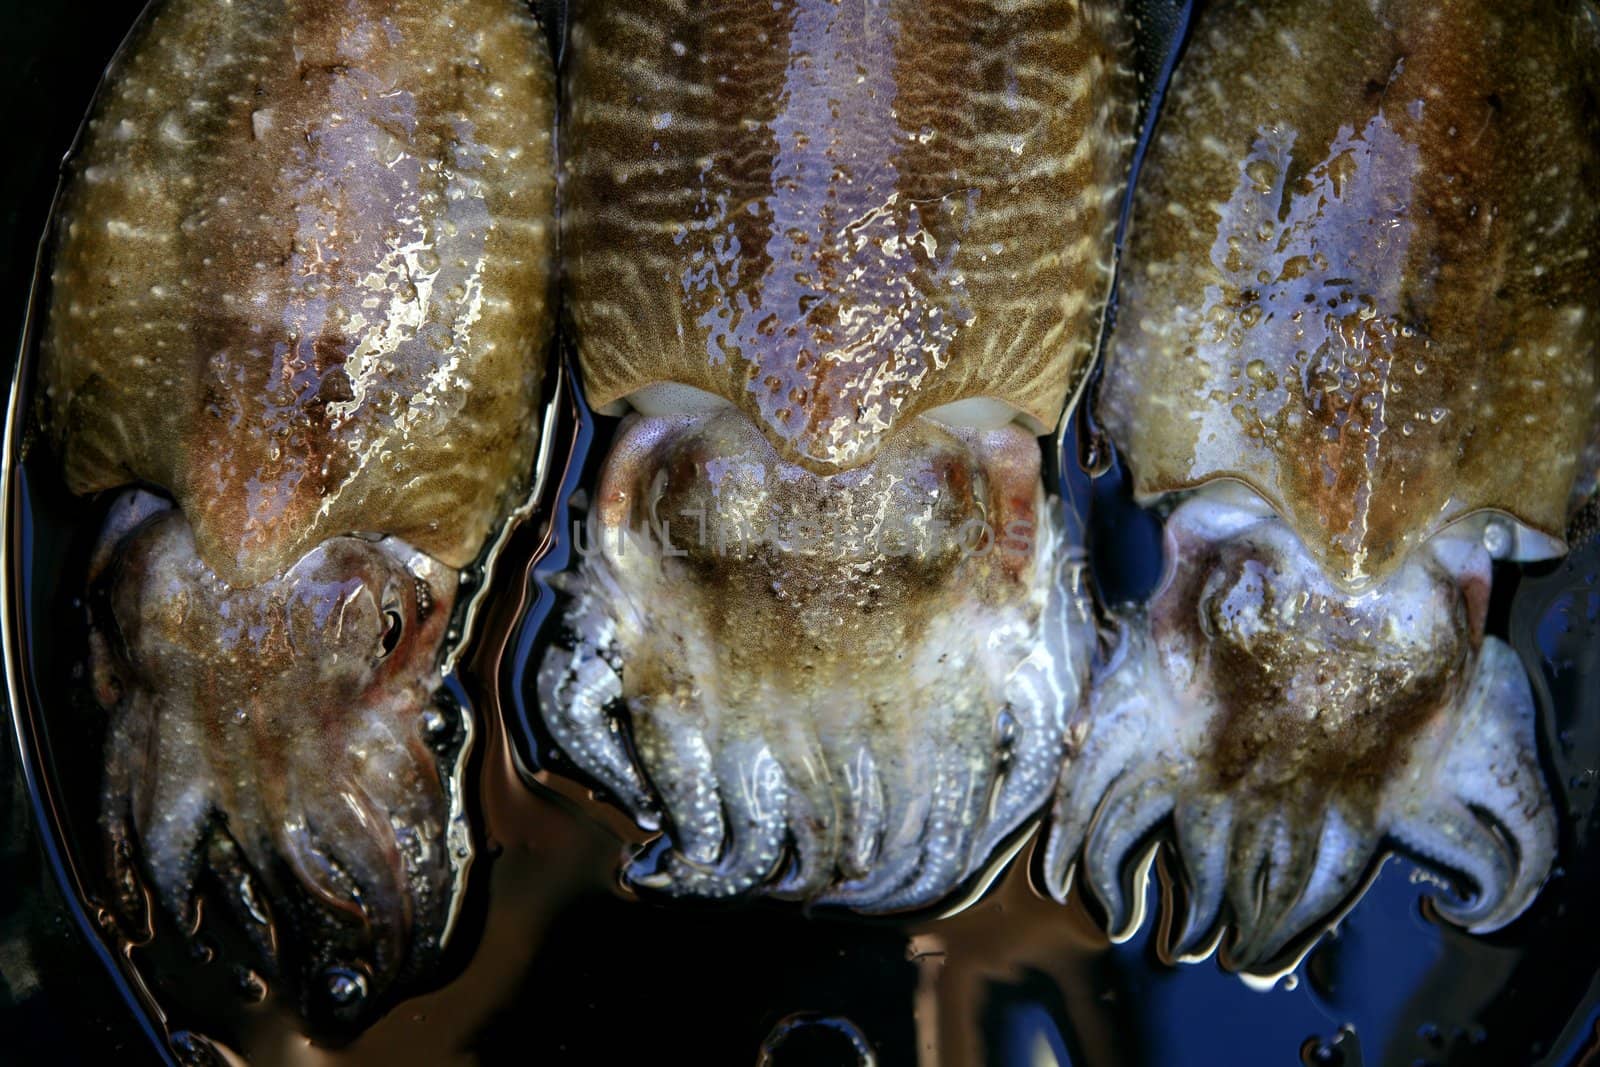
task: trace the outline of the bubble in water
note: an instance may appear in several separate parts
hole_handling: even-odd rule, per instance
[[[455,740],[463,715],[459,702],[446,690],[437,694],[433,703],[422,713],[421,722],[424,736],[435,748],[442,749],[447,747]]]
[[[1353,1026],[1345,1024],[1333,1038],[1326,1039],[1313,1035],[1302,1044],[1300,1052],[1301,1061],[1308,1067],[1340,1067],[1361,1062],[1359,1043]]]
[[[367,996],[368,986],[366,975],[350,967],[334,965],[323,971],[322,986],[328,1007],[339,1017],[350,1018],[358,1013]]]
[[[186,1067],[221,1067],[228,1062],[210,1039],[191,1031],[181,1030],[173,1032],[170,1038],[170,1046],[178,1062]]]
[[[784,1067],[790,1065],[819,1063],[840,1064],[852,1063],[859,1067],[877,1067],[876,1053],[862,1031],[850,1020],[842,1016],[810,1012],[798,1012],[786,1016],[775,1025],[761,1044],[757,1061],[758,1067]]]
[[[1313,1036],[1303,1044],[1301,1051],[1301,1060],[1308,1067],[1342,1067],[1345,1061],[1345,1057],[1336,1044]]]
[[[1080,449],[1079,460],[1080,468],[1091,478],[1097,478],[1109,471],[1113,462],[1113,450],[1102,432],[1096,427],[1089,425],[1084,433],[1080,435]]]

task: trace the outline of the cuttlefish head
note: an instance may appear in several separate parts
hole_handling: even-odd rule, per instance
[[[1244,501],[1210,507],[1204,500],[1182,511],[1167,529],[1172,575],[1149,607],[1150,633],[1188,699],[1212,712],[1206,766],[1220,790],[1247,779],[1246,788],[1362,778],[1380,782],[1390,761],[1421,722],[1459,697],[1481,644],[1489,585],[1489,555],[1468,539],[1441,539],[1382,584],[1354,590],[1339,586],[1321,569],[1288,527]]]
[[[91,646],[98,698],[113,714],[104,807],[123,915],[144,923],[142,885],[191,936],[199,931],[199,898],[208,895],[240,920],[264,967],[299,993],[310,1015],[345,1023],[367,1018],[389,991],[439,952],[454,913],[457,887],[470,851],[446,752],[463,734],[459,711],[435,704],[440,655],[457,583],[455,573],[392,538],[335,537],[318,545],[281,575],[242,589],[222,581],[195,552],[192,528],[177,509],[159,510],[139,521],[137,501],[112,522]]]
[[[723,896],[753,891],[874,911],[917,907],[940,899],[985,865],[997,845],[1041,806],[1058,768],[1066,710],[1076,702],[1085,651],[1079,575],[1042,488],[1038,443],[1015,423],[958,426],[925,416],[906,421],[868,463],[822,474],[787,459],[745,413],[708,397],[698,410],[633,414],[624,424],[603,469],[566,620],[568,630],[547,654],[539,679],[547,724],[567,755],[648,825],[664,824],[666,846],[629,869],[634,884],[678,895]]]
[[[1179,505],[1167,520],[1167,575],[1146,609],[1123,619],[1121,645],[1097,682],[1074,734],[1046,854],[1047,882],[1063,898],[1076,868],[1121,935],[1138,922],[1133,869],[1153,829],[1170,818],[1185,904],[1172,918],[1169,951],[1183,957],[1232,932],[1222,944],[1229,965],[1269,974],[1304,948],[1354,899],[1385,842],[1399,845],[1458,881],[1462,897],[1438,902],[1439,914],[1475,932],[1503,927],[1528,907],[1554,861],[1556,824],[1539,766],[1532,690],[1514,651],[1484,631],[1493,556],[1516,551],[1517,531],[1504,516],[1479,515],[1439,533],[1383,580],[1354,588],[1338,583],[1272,508],[1240,486],[1213,485]]]

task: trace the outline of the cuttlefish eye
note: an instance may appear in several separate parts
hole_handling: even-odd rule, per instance
[[[397,604],[390,604],[385,607],[383,612],[385,624],[382,636],[380,640],[379,659],[387,658],[397,647],[403,635],[404,629],[404,622]]]
[[[299,580],[285,605],[291,645],[296,648],[349,651],[348,665],[359,673],[369,666],[375,669],[415,644],[412,636],[430,613],[435,598],[427,579],[414,573],[406,553],[392,548],[388,542],[338,537],[304,558],[292,572]]]

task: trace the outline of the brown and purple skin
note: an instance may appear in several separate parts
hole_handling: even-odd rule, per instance
[[[149,927],[148,897],[193,935],[207,894],[244,924],[269,974],[286,978],[308,1007],[346,1021],[364,1019],[436,964],[453,922],[472,849],[461,800],[461,747],[469,731],[459,709],[434,702],[460,574],[527,491],[539,424],[536,405],[553,314],[554,77],[542,34],[522,5],[508,0],[364,2],[166,0],[152,8],[109,73],[75,159],[59,219],[48,325],[42,348],[42,417],[59,449],[69,487],[80,495],[119,490],[93,563],[91,662],[97,698],[111,714],[103,805],[117,908],[133,932]]]
[[[579,7],[565,59],[562,184],[563,267],[583,382],[591,404],[626,415],[596,485],[586,556],[567,587],[566,632],[548,652],[538,679],[544,720],[565,755],[670,846],[630,867],[632,882],[673,895],[720,897],[751,892],[880,912],[931,905],[992,862],[999,846],[1047,802],[1090,646],[1078,559],[1043,483],[1037,435],[1052,430],[1088,365],[1110,274],[1112,226],[1124,181],[1134,86],[1117,59],[1121,32],[1110,4],[1049,0],[1030,4],[799,1],[681,5],[627,0]]]
[[[1464,900],[1438,902],[1439,913],[1475,932],[1511,922],[1534,898],[1555,858],[1557,821],[1538,761],[1531,685],[1510,646],[1484,633],[1493,561],[1559,556],[1569,515],[1594,488],[1600,383],[1600,108],[1600,14],[1592,3],[1223,1],[1205,8],[1178,72],[1134,198],[1116,329],[1096,410],[1127,461],[1140,501],[1179,501],[1166,519],[1167,574],[1146,609],[1125,616],[1120,647],[1093,686],[1063,775],[1045,865],[1053,891],[1064,895],[1075,866],[1122,932],[1133,910],[1124,879],[1154,825],[1171,818],[1186,907],[1172,917],[1171,951],[1180,956],[1203,950],[1228,926],[1225,961],[1271,973],[1353,900],[1386,841],[1461,881]]]

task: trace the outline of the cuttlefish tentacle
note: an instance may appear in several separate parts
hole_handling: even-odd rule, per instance
[[[892,911],[912,907],[939,899],[968,872],[971,847],[981,820],[982,784],[992,762],[981,748],[975,753],[956,736],[961,726],[947,715],[938,715],[929,735],[936,748],[924,787],[930,789],[928,808],[918,835],[917,861],[908,878],[881,898],[869,902],[873,908]]]
[[[110,734],[105,792],[112,801],[105,810],[116,880],[132,887],[139,883],[131,860],[137,840],[155,890],[163,899],[173,901],[179,923],[191,925],[194,905],[188,890],[193,883],[202,859],[200,844],[209,810],[206,786],[212,775],[172,773],[182,767],[208,768],[205,747],[189,716],[176,715],[171,729],[157,739],[155,708],[147,697],[135,696],[138,707],[116,721]],[[144,901],[136,892],[122,901],[125,916],[134,917]],[[146,925],[147,917],[132,924],[136,927]]]
[[[853,748],[846,748],[846,758],[836,779],[844,784],[843,824],[840,828],[840,871],[847,883],[861,879],[869,872],[881,838],[887,827],[887,804],[884,784],[871,748],[859,743]]]
[[[1053,572],[1042,617],[1040,643],[1012,673],[1005,685],[1006,709],[997,723],[997,748],[1003,755],[985,818],[986,828],[975,849],[986,854],[999,846],[1004,836],[1035,812],[1039,794],[1051,788],[1059,776],[1065,746],[1060,724],[1063,709],[1076,709],[1088,675],[1087,636],[1093,632],[1085,580],[1086,563],[1081,552],[1062,545],[1050,565]]]
[[[1189,795],[1175,800],[1173,815],[1174,839],[1180,865],[1187,876],[1186,906],[1183,916],[1175,922],[1171,937],[1174,955],[1182,956],[1198,951],[1221,911],[1226,890],[1230,839],[1232,832],[1233,805],[1227,796],[1207,795]],[[1061,842],[1071,841],[1069,836],[1062,836]],[[1052,836],[1051,843],[1055,847],[1057,839]]]
[[[912,878],[921,858],[917,844],[925,821],[929,798],[925,782],[916,782],[909,745],[902,745],[885,753],[882,761],[887,771],[882,780],[881,794],[886,798],[873,825],[855,829],[865,851],[860,866],[865,868],[864,872],[842,880],[820,898],[820,903],[869,911]]]
[[[787,820],[794,863],[774,885],[772,894],[783,899],[812,900],[828,886],[842,862],[843,824],[853,816],[840,812],[841,802],[835,783],[844,781],[845,765],[833,763],[813,724],[795,721],[780,724],[781,742],[774,752],[789,787]]]
[[[669,813],[680,855],[693,867],[711,867],[722,853],[728,830],[727,813],[721,798],[724,766],[718,764],[713,740],[705,729],[686,728],[670,720],[670,712],[658,712],[650,699],[635,704],[633,720],[635,740],[641,760],[656,770],[663,807]]]
[[[1289,860],[1279,879],[1271,913],[1259,914],[1252,928],[1240,924],[1239,946],[1230,953],[1234,959],[1250,961],[1272,959],[1291,941],[1335,913],[1340,905],[1360,884],[1374,856],[1369,828],[1360,829],[1346,813],[1338,797],[1330,797],[1318,830],[1310,835],[1291,825],[1288,829],[1294,836]]]
[[[558,579],[574,594],[567,620],[571,636],[553,643],[538,671],[537,684],[546,727],[559,747],[620,802],[634,819],[650,829],[658,826],[658,814],[649,788],[634,761],[614,709],[622,707],[620,651],[616,641],[616,626],[605,606],[627,602],[618,598],[613,578],[609,589],[596,590],[593,584],[607,582],[608,572],[599,570],[585,582],[566,575]]]
[[[1091,701],[1070,729],[1070,755],[1054,807],[1052,828],[1046,843],[1043,869],[1045,882],[1063,900],[1073,881],[1078,851],[1094,831],[1098,842],[1105,843],[1110,832],[1102,813],[1112,795],[1140,765],[1150,768],[1147,779],[1159,772],[1170,772],[1172,758],[1161,745],[1167,737],[1160,729],[1147,698],[1133,682],[1133,672],[1117,668],[1140,648],[1137,624],[1124,624],[1123,639],[1103,673],[1105,677],[1092,683]],[[1106,907],[1112,931],[1125,930],[1131,906],[1123,899],[1121,869],[1112,869],[1126,853],[1120,851],[1109,857],[1096,852],[1096,859],[1108,862],[1083,863],[1083,876],[1094,884],[1096,895]],[[1127,848],[1164,814],[1158,811],[1128,835],[1124,826],[1115,827]],[[1162,791],[1150,798],[1159,804]]]

